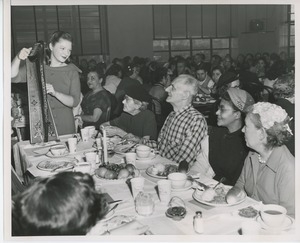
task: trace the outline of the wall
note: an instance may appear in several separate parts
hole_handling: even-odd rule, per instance
[[[285,26],[287,7],[282,5],[233,5],[231,14],[232,16],[232,34],[239,38],[239,48],[232,53],[234,58],[239,52],[245,54],[249,52],[252,53],[268,51],[269,52],[278,52],[286,47],[279,43],[287,43],[281,39],[288,38],[282,32]],[[132,56],[139,55],[137,56],[153,57],[152,45],[153,33],[152,10],[152,6],[111,6],[108,7],[108,22],[109,38],[110,48],[109,46],[111,60],[115,57],[123,57],[127,55]],[[264,32],[251,32],[249,28],[249,22],[254,19],[261,19],[264,23]]]
[[[111,60],[116,57],[132,56],[151,57],[153,56],[153,46],[152,42],[153,36],[152,10],[152,6],[138,6],[134,5],[130,6],[114,6],[110,5],[107,10],[108,20],[109,44],[110,58]]]

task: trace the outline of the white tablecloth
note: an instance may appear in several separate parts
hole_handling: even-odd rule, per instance
[[[225,234],[238,235],[243,221],[256,219],[248,219],[238,215],[238,210],[250,206],[259,207],[260,203],[248,197],[245,201],[237,205],[228,207],[213,207],[202,204],[194,200],[192,196],[194,190],[192,188],[182,192],[172,192],[172,196],[177,196],[184,200],[187,211],[185,218],[180,221],[175,221],[165,215],[167,208],[160,203],[155,187],[158,180],[146,174],[145,170],[141,170],[141,174],[145,179],[144,191],[151,193],[155,200],[155,211],[151,216],[145,217],[140,216],[135,212],[134,201],[128,185],[125,181],[100,179],[94,175],[93,177],[95,181],[96,189],[101,192],[106,192],[115,200],[123,199],[113,214],[117,215],[135,215],[140,223],[150,226],[151,233],[161,235],[191,235],[196,234],[193,229],[193,217],[196,211],[202,211],[204,222],[204,234],[211,235],[223,235]],[[40,170],[36,167],[39,162],[49,158],[44,155],[40,156],[35,156],[38,148],[43,153],[42,147],[37,145],[30,145],[28,141],[22,141],[15,145],[14,151],[16,162],[17,173],[20,174],[27,170],[35,177],[43,177],[50,176],[55,173],[52,173]],[[93,150],[92,146],[94,141],[92,139],[87,142],[80,142],[77,147],[77,153],[69,156],[74,157],[82,156],[84,151]],[[158,155],[154,159],[147,162],[149,166],[153,164],[160,163],[168,164],[173,162]],[[217,182],[213,180],[198,174],[202,183],[209,184],[213,184]],[[108,160],[117,163],[121,162],[122,156],[116,154]],[[288,231],[277,232],[283,234],[290,234],[295,233],[294,226]],[[270,233],[262,229],[260,234],[268,234]],[[65,142],[69,136],[65,136],[60,139]],[[192,175],[196,172],[190,172]]]

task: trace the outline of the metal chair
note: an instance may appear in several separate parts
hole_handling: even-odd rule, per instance
[[[12,165],[11,167],[11,184],[12,196],[19,193],[23,192],[26,188],[26,187],[22,182],[16,172],[14,168],[13,167]]]

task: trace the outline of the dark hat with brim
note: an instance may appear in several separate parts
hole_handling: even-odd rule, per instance
[[[126,88],[125,91],[126,95],[127,95],[134,99],[138,100],[142,102],[146,102],[150,103],[150,96],[147,92],[142,86],[143,85],[133,85],[131,86]]]
[[[219,79],[217,84],[217,88],[221,87],[230,83],[234,81],[239,79],[239,76],[236,74],[232,72],[225,72],[225,73],[221,75]]]

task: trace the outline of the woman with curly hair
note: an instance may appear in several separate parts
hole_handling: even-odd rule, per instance
[[[266,204],[279,204],[287,209],[287,214],[293,217],[295,216],[295,159],[284,144],[293,134],[289,126],[290,119],[286,111],[279,106],[266,102],[258,102],[252,106],[247,114],[245,121],[245,125],[243,129],[247,146],[255,151],[250,151],[246,158],[243,169],[235,186],[246,191],[247,195]]]

